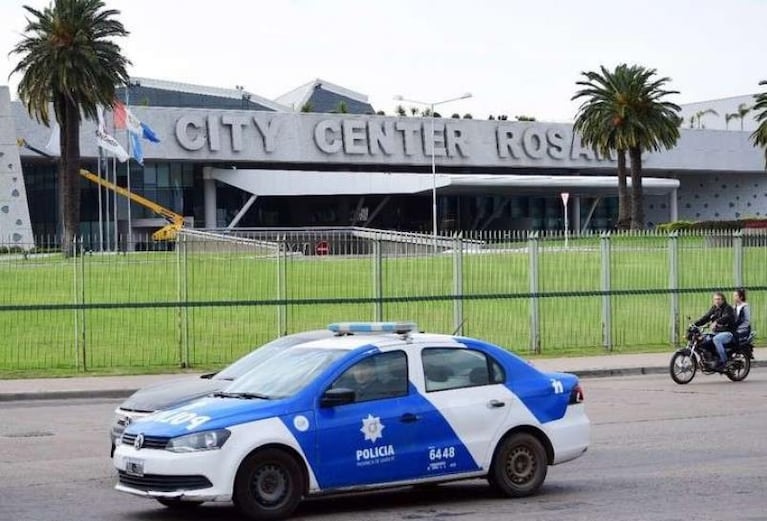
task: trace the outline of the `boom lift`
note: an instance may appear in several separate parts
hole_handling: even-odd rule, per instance
[[[80,169],[79,174],[88,180],[106,188],[118,194],[128,198],[132,201],[150,210],[163,218],[169,223],[153,233],[151,237],[155,240],[174,240],[184,224],[184,217],[144,197],[129,191],[129,190],[106,180],[84,169]],[[28,144],[23,138],[18,138],[17,142],[19,146],[23,146],[47,158],[53,159],[53,156]]]

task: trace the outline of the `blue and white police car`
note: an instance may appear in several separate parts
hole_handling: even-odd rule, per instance
[[[564,373],[544,373],[502,348],[471,338],[419,333],[412,323],[342,323],[329,326],[338,336],[300,344],[265,361],[222,391],[174,409],[159,412],[130,424],[123,434],[113,456],[118,475],[117,490],[154,499],[171,508],[184,508],[210,501],[232,501],[248,518],[273,519],[288,516],[303,498],[314,495],[483,477],[507,497],[533,495],[543,483],[549,466],[581,457],[589,445],[590,426],[577,376]]]

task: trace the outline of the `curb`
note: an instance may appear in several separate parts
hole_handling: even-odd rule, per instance
[[[98,399],[102,398],[107,399],[125,399],[139,389],[131,388],[129,389],[111,389],[107,390],[103,389],[83,390],[53,391],[12,392],[8,393],[0,393],[0,403],[16,401],[43,400],[82,399]]]
[[[82,390],[18,392],[0,393],[0,403],[16,401],[79,399],[122,399],[126,398],[139,389],[136,388],[125,388],[121,389],[102,389]],[[666,374],[669,370],[667,365],[662,366],[617,368],[592,369],[565,371],[580,378],[596,378]],[[753,360],[751,368],[762,367],[767,367],[767,360]]]

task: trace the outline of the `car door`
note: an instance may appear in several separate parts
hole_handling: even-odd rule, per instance
[[[403,351],[398,350],[373,354],[353,364],[325,390],[354,390],[354,398],[351,402],[333,406],[319,406],[316,413],[317,425],[317,466],[315,474],[322,489],[327,489],[394,482],[408,479],[416,472],[410,460],[416,438],[416,420],[408,408],[408,395],[409,391],[407,354]],[[378,382],[371,385],[367,378],[372,371]]]
[[[422,477],[475,472],[487,469],[493,449],[492,444],[498,437],[500,431],[506,424],[512,402],[511,392],[502,384],[505,378],[502,367],[493,359],[480,351],[453,346],[426,346],[421,349],[419,358],[423,378],[418,381],[419,394],[423,399],[418,415],[417,423],[419,444],[416,450],[423,469]]]

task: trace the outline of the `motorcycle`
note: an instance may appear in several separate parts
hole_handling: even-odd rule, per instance
[[[672,355],[669,366],[670,376],[675,383],[682,385],[692,381],[698,370],[707,375],[719,373],[726,375],[730,380],[735,382],[744,380],[749,374],[753,357],[753,343],[756,333],[752,331],[747,339],[736,339],[725,345],[727,361],[723,369],[717,369],[719,362],[719,357],[711,339],[713,335],[705,333],[699,326],[692,324],[688,327],[686,336],[687,344]]]

